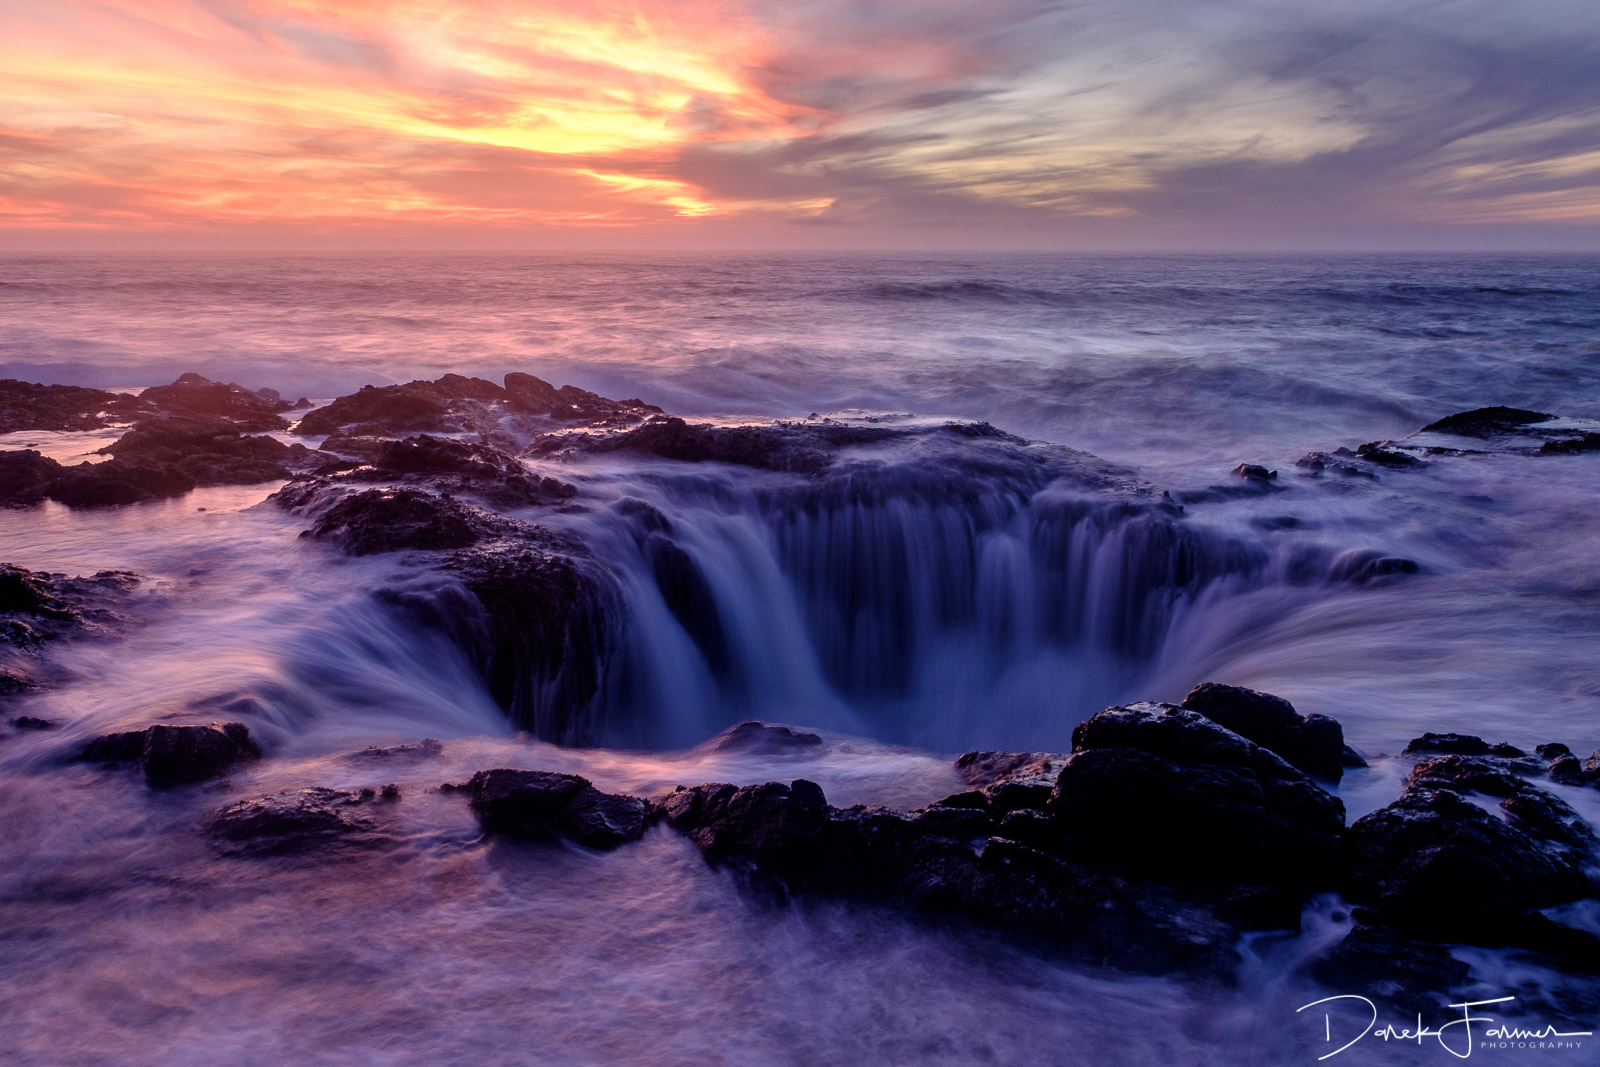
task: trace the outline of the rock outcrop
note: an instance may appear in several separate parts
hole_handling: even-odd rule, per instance
[[[261,758],[261,750],[244,724],[235,722],[204,725],[180,725],[158,724],[140,730],[104,735],[90,742],[79,757],[86,762],[108,764],[138,763],[149,785],[157,787],[169,787],[203,781],[220,776],[238,764]]]
[[[636,797],[601,792],[582,776],[545,771],[498,769],[477,772],[466,786],[473,812],[486,832],[516,838],[532,839],[560,837],[594,849],[610,849],[641,838],[645,830],[646,802]]]
[[[287,791],[241,801],[217,811],[207,821],[205,829],[223,855],[257,857],[289,855],[341,847],[375,847],[392,839],[379,831],[378,822],[371,813],[373,804],[398,800],[401,792],[392,784],[381,789],[342,790],[318,787]]]

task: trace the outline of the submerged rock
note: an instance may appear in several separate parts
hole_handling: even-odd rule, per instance
[[[383,789],[343,790],[319,787],[288,791],[241,801],[217,811],[207,822],[207,833],[216,841],[219,851],[227,855],[268,856],[295,854],[337,845],[373,846],[388,839],[375,833],[377,822],[361,808],[375,800],[393,800],[399,798],[399,789],[387,785]]]
[[[472,809],[485,832],[519,838],[564,837],[590,848],[610,849],[643,837],[647,804],[636,797],[601,792],[582,776],[544,771],[497,769],[477,772],[467,785]]]
[[[1446,946],[1416,940],[1387,926],[1358,922],[1326,955],[1313,963],[1311,973],[1319,980],[1344,993],[1362,995],[1376,1001],[1389,1003],[1405,1011],[1430,1013],[1454,999],[1449,993],[1469,981],[1470,966],[1454,956]]]
[[[111,608],[140,582],[139,576],[124,571],[102,571],[87,577],[78,577],[0,564],[0,655],[8,648],[28,649],[47,641],[81,633],[100,631],[119,619]]]
[[[607,435],[553,436],[542,439],[529,448],[529,455],[553,455],[598,454],[621,451],[641,453],[684,462],[717,462],[792,473],[816,473],[830,466],[839,447],[886,440],[904,432],[885,426],[858,426],[828,421],[723,427],[689,423],[679,417],[657,416],[635,429]]]
[[[91,741],[81,754],[82,761],[96,763],[139,763],[151,786],[165,787],[202,781],[219,776],[239,763],[260,758],[262,752],[243,723],[211,723],[207,726],[157,724],[143,730],[104,735]]]

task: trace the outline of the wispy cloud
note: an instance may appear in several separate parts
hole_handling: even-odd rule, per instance
[[[1514,7],[1490,0],[1355,0],[1324,6],[1292,0],[817,0],[557,0],[537,4],[496,0],[0,0],[0,227],[171,230],[232,224],[636,227],[826,223],[880,227],[976,224],[1059,226],[1081,220],[1220,231],[1246,220],[1292,226],[1309,215],[1356,224],[1600,223],[1600,8],[1587,0],[1548,0]]]

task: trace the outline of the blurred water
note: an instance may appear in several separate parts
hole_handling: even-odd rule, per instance
[[[1296,479],[1295,455],[1410,432],[1447,412],[1494,402],[1600,417],[1600,261],[1593,258],[765,257],[322,256],[253,258],[0,257],[0,376],[107,386],[149,385],[187,370],[312,397],[450,370],[494,376],[515,369],[705,417],[792,416],[847,407],[969,417],[1094,452],[1175,491],[1222,482],[1241,459],[1281,468],[1281,492],[1189,504],[1180,524],[1219,561],[1207,581],[1167,587],[1139,575],[1167,549],[1152,531],[1095,517],[1049,525],[1056,502],[1002,473],[959,500],[930,497],[909,465],[882,493],[887,506],[796,504],[791,478],[610,459],[563,468],[596,510],[563,518],[618,572],[638,624],[628,638],[629,678],[602,712],[604,748],[560,749],[516,735],[459,653],[367,595],[408,566],[387,556],[353,561],[296,538],[301,524],[261,500],[274,486],[208,489],[174,501],[106,511],[0,510],[0,559],[74,574],[121,566],[145,575],[119,638],[81,643],[62,656],[63,684],[12,705],[64,728],[0,742],[0,1002],[9,1062],[28,1063],[1242,1063],[1308,1063],[1323,1036],[1293,1009],[1323,994],[1295,970],[1315,939],[1337,935],[1326,905],[1299,941],[1255,944],[1239,991],[1089,974],[993,939],[842,906],[774,910],[749,900],[667,833],[611,856],[483,844],[461,802],[428,789],[495,764],[580,770],[605,787],[643,792],[707,780],[817,779],[835,803],[921,804],[957,789],[947,758],[964,747],[1067,746],[1073,723],[1107,702],[1177,698],[1202,679],[1253,685],[1343,720],[1350,742],[1377,758],[1428,728],[1600,748],[1600,464],[1595,457],[1458,456],[1373,481]],[[322,865],[215,859],[193,829],[204,812],[241,796],[306,785],[359,786],[398,778],[407,790],[398,852]],[[58,763],[91,735],[165,718],[249,720],[270,758],[218,785],[158,796],[127,777]],[[626,496],[658,507],[707,581],[724,649],[676,616],[607,505]],[[823,729],[829,746],[799,763],[691,747],[749,713]],[[440,760],[417,767],[357,769],[341,753],[425,736],[446,742]],[[1342,789],[1354,814],[1388,802],[1404,766],[1381,757]],[[1417,560],[1420,576],[1365,584],[1333,580],[1340,562],[1365,553]],[[64,460],[99,447],[106,435],[18,434],[3,447],[41,446]],[[1344,1062],[1437,1062],[1444,1052],[1386,1047],[1345,1054]]]

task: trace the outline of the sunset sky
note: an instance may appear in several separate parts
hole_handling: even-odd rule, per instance
[[[1339,0],[1084,0],[815,0],[0,0],[0,247],[1004,247],[1600,247],[1600,5],[1591,0]]]

